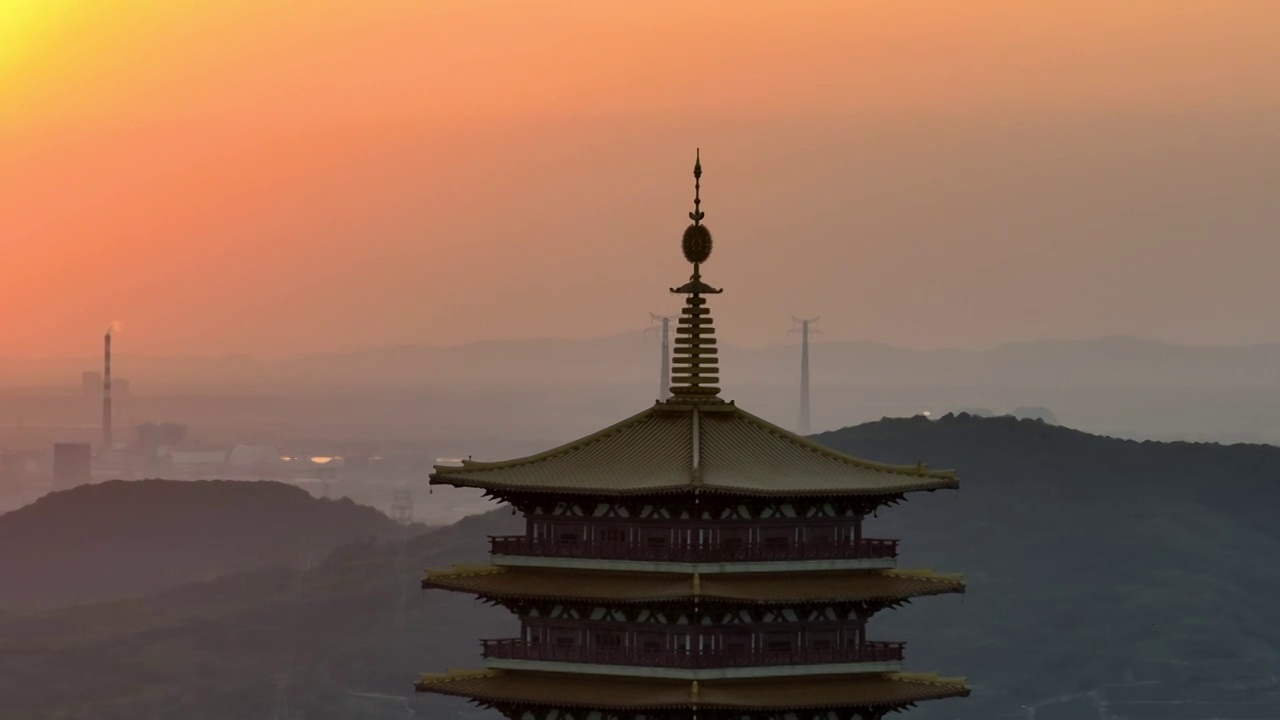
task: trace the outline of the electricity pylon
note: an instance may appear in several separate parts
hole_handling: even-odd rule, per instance
[[[663,316],[650,312],[651,324],[645,332],[659,332],[658,325],[654,324],[660,322],[661,352],[658,400],[667,400],[670,396],[670,321],[677,319],[677,316]]]
[[[811,326],[821,318],[817,316],[805,319],[793,317],[792,321],[798,325],[789,331],[795,333],[800,333],[802,337],[801,350],[800,397],[799,419],[798,428],[801,434],[807,434],[811,433],[810,414],[810,382],[809,359],[809,338],[812,333],[821,332]]]

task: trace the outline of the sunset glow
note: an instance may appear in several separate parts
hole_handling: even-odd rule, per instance
[[[1031,337],[1135,333],[1182,341],[1235,343],[1276,340],[1267,268],[1280,261],[1275,207],[1259,188],[1275,185],[1280,111],[1274,87],[1280,9],[1255,2],[777,2],[644,3],[463,1],[89,3],[5,0],[0,14],[0,320],[9,331],[0,355],[89,354],[102,327],[118,317],[127,325],[130,351],[164,354],[227,352],[278,355],[348,347],[625,332],[671,301],[659,291],[682,278],[676,244],[690,199],[688,167],[694,146],[705,148],[708,223],[725,249],[707,269],[735,295],[721,322],[730,341],[754,344],[777,340],[792,313],[823,313],[830,335],[914,345],[983,345]],[[1205,283],[1224,309],[1211,311],[1178,288]],[[1168,264],[1153,281],[1147,253],[1158,244]],[[1207,260],[1199,250],[1210,238],[1224,251]],[[1034,307],[1010,308],[1009,296],[1023,297]]]

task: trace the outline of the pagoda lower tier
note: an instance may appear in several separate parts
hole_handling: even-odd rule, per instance
[[[723,574],[619,573],[527,567],[483,566],[428,573],[422,587],[466,592],[513,611],[520,623],[519,637],[481,641],[488,669],[525,670],[695,680],[900,671],[904,655],[904,643],[869,641],[866,622],[877,612],[920,596],[964,592],[964,581],[957,575],[942,575],[929,571],[871,570],[863,571]]]
[[[902,674],[905,644],[871,640],[866,629],[871,616],[917,597],[965,592],[962,575],[886,568],[728,572],[631,571],[506,564],[464,567],[427,573],[421,587],[463,592],[510,610],[519,622],[519,636],[482,641],[485,670],[421,676],[418,691],[466,697],[518,720],[649,720],[684,718],[751,720],[825,720],[878,717],[920,701],[968,695],[964,680]],[[606,705],[595,699],[601,687],[620,704]]]
[[[926,674],[891,673],[740,680],[690,681],[501,670],[484,670],[422,675],[415,685],[419,691],[463,697],[519,720],[692,720],[878,720],[891,712],[906,709],[922,701],[968,696],[969,690],[962,679]]]

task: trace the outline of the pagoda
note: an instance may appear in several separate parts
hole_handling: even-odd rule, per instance
[[[969,695],[964,679],[903,671],[904,643],[869,639],[867,622],[874,614],[928,595],[965,592],[960,575],[897,569],[898,541],[863,537],[863,518],[913,492],[958,488],[955,472],[875,463],[838,453],[756,417],[720,396],[716,342],[707,297],[722,292],[703,281],[700,270],[711,254],[712,236],[702,221],[699,160],[694,165],[695,199],[681,245],[694,272],[687,283],[670,291],[687,297],[678,325],[670,397],[606,429],[538,455],[502,462],[463,462],[435,467],[430,483],[481,489],[524,515],[524,534],[490,538],[491,564],[428,572],[421,586],[464,592],[512,611],[521,624],[518,637],[482,641],[483,669],[421,675],[416,690],[463,697],[518,720],[870,720],[927,700]]]

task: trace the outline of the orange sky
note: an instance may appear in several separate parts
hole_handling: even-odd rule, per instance
[[[397,343],[453,343],[495,337],[596,335],[633,330],[676,303],[662,291],[687,277],[677,246],[690,203],[692,150],[703,147],[707,220],[718,241],[706,277],[727,290],[713,305],[725,340],[755,345],[784,339],[790,314],[821,314],[827,335],[917,346],[983,346],[1016,339],[1132,334],[1185,342],[1242,343],[1280,340],[1275,269],[1280,263],[1280,5],[1253,1],[1097,1],[605,2],[586,0],[143,1],[0,0],[0,321],[6,329],[0,354],[91,354],[108,321],[125,323],[121,344],[137,352],[286,354]]]

